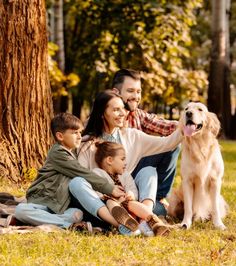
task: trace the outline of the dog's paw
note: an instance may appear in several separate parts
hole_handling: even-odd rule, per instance
[[[181,228],[185,229],[189,229],[191,227],[191,223],[183,221],[181,224]]]
[[[220,223],[215,223],[214,225],[217,229],[224,230],[226,229],[226,227],[222,222]]]
[[[186,224],[184,224],[180,227],[185,230],[188,229]]]

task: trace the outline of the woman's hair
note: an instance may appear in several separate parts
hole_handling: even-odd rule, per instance
[[[105,158],[110,157],[108,156],[114,157],[117,155],[117,151],[120,150],[124,150],[124,148],[121,144],[107,141],[103,142],[98,142],[95,144],[97,148],[96,152],[95,153],[95,160],[97,164],[101,169],[102,167],[102,163]]]
[[[106,109],[109,101],[113,98],[119,97],[118,98],[122,99],[119,95],[111,90],[105,90],[107,91],[100,92],[95,99],[91,113],[86,127],[84,130],[83,135],[88,135],[97,137],[101,135],[103,133],[104,125],[103,116]]]

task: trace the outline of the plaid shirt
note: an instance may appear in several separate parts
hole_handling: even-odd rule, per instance
[[[128,127],[135,128],[149,134],[157,134],[163,136],[167,136],[174,132],[177,127],[178,123],[178,121],[171,120],[167,120],[160,118],[155,114],[150,114],[145,111],[141,109],[137,109],[134,111],[129,113],[127,117],[127,123]]]

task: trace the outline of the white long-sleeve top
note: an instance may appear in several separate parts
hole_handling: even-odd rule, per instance
[[[138,198],[138,190],[134,181],[131,175],[126,171],[123,173],[125,174],[119,175],[119,180],[124,188],[126,193],[127,192],[129,191],[133,192],[136,201]],[[100,168],[94,168],[92,171],[96,173],[96,174],[100,176],[105,177],[110,184],[115,184],[113,180],[108,173],[104,170]],[[103,194],[99,193],[97,194],[100,196]]]
[[[119,130],[119,131],[122,146],[123,145],[126,152],[126,164],[127,162],[126,170],[128,173],[132,173],[141,158],[147,156],[165,152],[170,151],[176,148],[178,144],[183,140],[183,136],[179,128],[170,135],[166,137],[162,137],[149,135],[139,130],[132,128],[124,128]],[[82,143],[80,148],[79,153],[78,159],[81,165],[91,170],[98,167],[95,161],[95,153],[96,149],[95,142],[100,138],[91,140]]]

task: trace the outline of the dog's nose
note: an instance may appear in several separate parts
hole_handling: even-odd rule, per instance
[[[190,118],[192,117],[192,112],[191,111],[187,111],[186,114],[187,117]]]

